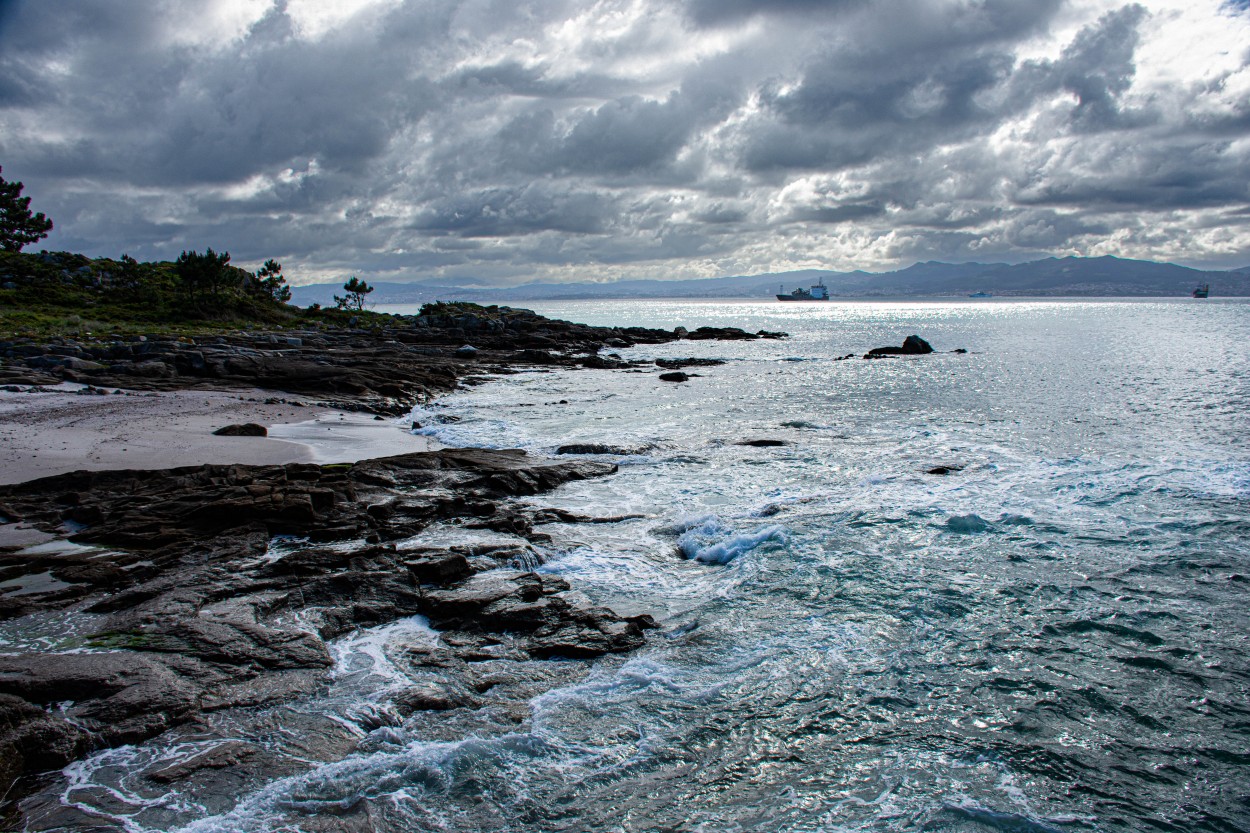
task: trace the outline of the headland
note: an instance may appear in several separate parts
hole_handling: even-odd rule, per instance
[[[380,698],[374,720],[506,704],[520,716],[525,699],[586,672],[585,659],[635,649],[655,623],[646,615],[623,616],[594,604],[561,578],[539,573],[544,524],[620,522],[513,503],[514,497],[539,495],[572,480],[612,475],[612,463],[542,459],[519,451],[434,448],[402,422],[414,405],[489,378],[561,368],[644,370],[652,363],[625,361],[613,349],[684,339],[751,339],[781,335],[725,329],[598,328],[547,319],[525,310],[439,302],[411,318],[357,313],[305,318],[267,327],[198,325],[185,331],[12,334],[0,339],[0,413],[6,438],[0,504],[0,787],[8,797],[7,817],[30,830],[84,823],[81,811],[54,799],[57,770],[103,749],[157,739],[205,741],[210,752],[142,775],[166,788],[213,792],[342,757],[353,750],[360,733],[298,710],[282,712],[283,730],[306,738],[303,762],[247,740],[282,705],[326,688],[334,671],[333,639],[421,616],[440,637],[404,659],[410,679]],[[435,522],[483,532],[489,543],[441,547],[411,544],[418,533]],[[219,436],[213,432],[237,423],[256,423],[267,436]],[[340,447],[317,441],[321,429],[357,433]],[[439,683],[413,683],[424,668],[440,670]]]

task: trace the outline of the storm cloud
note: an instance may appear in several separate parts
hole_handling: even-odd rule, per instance
[[[275,256],[301,283],[355,273],[372,279],[593,280],[632,277],[682,278],[809,268],[893,268],[919,260],[1019,260],[1046,254],[1121,255],[1227,268],[1250,264],[1250,10],[1245,3],[1216,0],[543,0],[220,0],[150,4],[22,0],[0,4],[0,164],[58,224],[45,245],[97,255],[172,258],[185,248],[229,250],[244,265]]]

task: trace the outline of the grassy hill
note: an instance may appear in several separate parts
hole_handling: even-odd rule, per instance
[[[83,255],[61,252],[20,253],[0,251],[0,338],[66,336],[97,336],[141,333],[200,334],[229,329],[275,328],[346,325],[354,316],[365,325],[377,314],[333,309],[300,309],[276,298],[285,284],[282,280],[266,282],[256,274],[225,264],[211,282],[190,280],[186,269],[170,261],[142,263],[129,259],[91,259]]]

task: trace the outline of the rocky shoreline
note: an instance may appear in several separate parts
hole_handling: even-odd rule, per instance
[[[258,388],[311,397],[327,407],[397,416],[407,413],[416,404],[448,392],[475,375],[512,373],[517,368],[583,367],[605,369],[628,367],[628,362],[600,351],[679,340],[743,340],[785,337],[780,333],[749,333],[735,327],[661,330],[638,327],[603,328],[549,319],[527,310],[456,304],[432,305],[424,315],[392,318],[394,323],[368,328],[293,329],[178,338],[141,336],[51,340],[15,339],[0,342],[0,385],[46,385],[64,381],[137,390],[175,390],[191,388]]]
[[[614,473],[611,463],[539,459],[518,451],[448,449],[335,465],[209,465],[153,471],[79,471],[0,488],[0,565],[0,625],[9,639],[0,656],[0,783],[10,820],[34,831],[89,823],[85,813],[59,798],[57,769],[106,748],[191,738],[202,752],[174,762],[159,757],[132,774],[156,791],[175,790],[220,804],[239,788],[347,756],[379,725],[416,719],[447,720],[459,710],[497,709],[504,723],[525,720],[523,704],[534,695],[586,672],[586,659],[638,648],[654,623],[649,616],[624,616],[594,605],[560,578],[534,571],[544,560],[544,523],[615,523],[518,502],[574,480]],[[591,328],[506,309],[471,311],[453,310],[373,331],[250,333],[202,339],[0,344],[0,384],[25,385],[62,381],[150,390],[202,387],[260,387],[279,393],[321,397],[338,408],[395,415],[485,373],[510,373],[521,367],[637,368],[601,349],[682,339],[776,337],[730,329],[685,331]],[[290,707],[330,686],[335,640],[421,615],[438,635],[399,659],[406,683],[388,689],[352,727]],[[275,720],[300,740],[298,754],[249,740]],[[433,527],[483,533],[487,543],[428,544],[420,534]]]

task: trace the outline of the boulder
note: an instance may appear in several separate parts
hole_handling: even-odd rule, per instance
[[[419,584],[448,584],[469,576],[472,571],[467,557],[462,553],[451,551],[434,550],[417,556],[403,562],[415,582]]]
[[[870,349],[864,358],[873,358],[885,356],[904,355],[922,355],[934,352],[933,348],[928,342],[916,335],[909,335],[904,341],[901,347],[886,346]]]
[[[247,423],[243,424],[234,424],[225,426],[214,431],[213,435],[224,436],[255,437],[263,437],[267,436],[267,428],[262,425],[254,423]]]
[[[82,372],[92,373],[105,370],[107,365],[94,361],[72,357],[64,359],[63,366],[67,369]]]
[[[916,335],[909,335],[903,342],[902,349],[904,354],[914,355],[927,354],[934,352],[933,348],[928,342]]]
[[[663,381],[670,382],[679,383],[688,381],[691,377],[690,375],[680,371],[661,373],[658,378]]]

